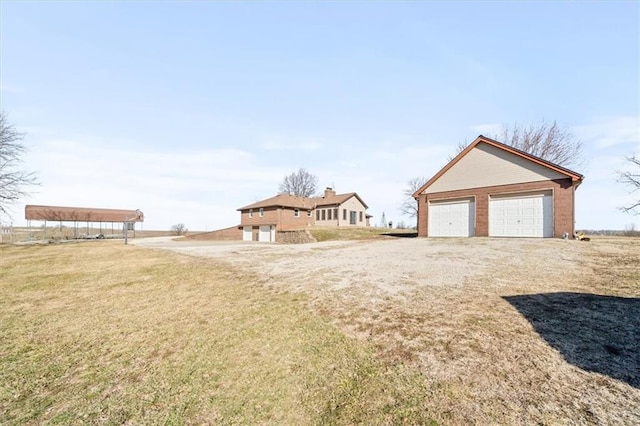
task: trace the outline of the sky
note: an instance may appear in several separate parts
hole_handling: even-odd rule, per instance
[[[24,204],[133,209],[145,212],[144,229],[164,230],[183,222],[190,230],[208,231],[240,223],[238,208],[275,195],[283,177],[303,167],[318,177],[319,190],[333,186],[338,193],[357,192],[368,205],[373,223],[378,224],[384,211],[386,221],[415,223],[399,211],[409,179],[432,176],[445,165],[460,143],[471,143],[478,135],[495,136],[503,127],[555,121],[584,144],[584,164],[572,168],[586,177],[576,193],[576,228],[581,229],[640,229],[640,217],[623,213],[618,208],[640,197],[616,181],[616,172],[632,167],[624,158],[640,152],[640,2],[431,2],[335,1],[329,2],[91,1],[0,1],[0,107],[19,131],[26,132],[24,167],[37,172],[41,183],[27,199],[13,205],[11,218],[1,217],[0,221],[24,225]]]

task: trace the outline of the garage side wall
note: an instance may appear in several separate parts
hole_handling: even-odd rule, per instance
[[[554,207],[553,205],[554,237],[561,238],[564,232],[574,233],[574,188],[570,178],[554,180],[497,186],[425,194],[421,194],[419,198],[418,225],[418,235],[422,237],[428,237],[428,209],[430,200],[438,200],[451,199],[475,196],[475,236],[489,236],[489,199],[490,195],[506,194],[549,189],[553,190]]]

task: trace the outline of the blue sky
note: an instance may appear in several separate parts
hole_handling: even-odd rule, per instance
[[[640,8],[638,2],[237,2],[17,2],[4,0],[0,4],[1,67],[0,82],[1,108],[26,136],[26,166],[37,171],[43,184],[29,198],[14,206],[13,223],[24,224],[24,204],[60,205],[142,209],[146,215],[145,229],[166,229],[181,221],[191,230],[210,230],[239,223],[237,208],[275,194],[283,177],[302,166],[319,177],[319,187],[334,186],[339,193],[356,191],[368,204],[376,224],[384,211],[387,220],[412,222],[398,211],[408,179],[418,176],[430,177],[442,167],[460,142],[470,142],[480,133],[490,136],[514,122],[526,125],[555,120],[583,142],[586,162],[575,170],[585,175],[585,182],[577,189],[577,228],[622,229],[633,223],[640,229],[640,217],[622,213],[616,208],[640,196],[616,182],[616,171],[628,166],[623,157],[640,153]]]

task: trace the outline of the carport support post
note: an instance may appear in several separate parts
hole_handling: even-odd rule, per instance
[[[124,224],[123,222],[124,228],[124,244],[127,245],[128,243],[128,223],[126,218]]]

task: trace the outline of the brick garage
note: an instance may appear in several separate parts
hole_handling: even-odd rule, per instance
[[[467,236],[562,237],[564,233],[573,234],[575,227],[575,190],[583,179],[582,175],[483,136],[479,137],[433,177],[414,194],[418,204],[418,235],[423,237],[430,236],[442,236],[461,237]]]

